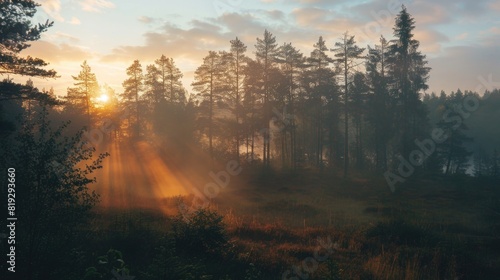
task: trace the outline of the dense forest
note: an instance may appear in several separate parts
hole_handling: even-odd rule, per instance
[[[448,187],[458,182],[465,184],[459,198],[470,197],[474,188],[488,188],[486,196],[493,221],[487,245],[498,249],[499,210],[498,190],[491,191],[500,178],[500,131],[496,122],[500,117],[500,90],[479,85],[479,91],[461,90],[429,94],[427,82],[432,71],[414,36],[416,22],[404,5],[396,17],[391,38],[380,37],[378,44],[364,47],[356,43],[356,34],[345,33],[336,38],[318,38],[311,53],[304,54],[290,42],[280,43],[269,29],[253,42],[242,42],[237,36],[228,42],[227,49],[209,51],[197,67],[193,84],[182,85],[183,74],[167,50],[154,61],[131,61],[120,91],[99,80],[86,60],[64,94],[37,88],[30,79],[24,84],[16,83],[10,76],[57,78],[55,70],[46,70],[48,64],[41,58],[23,57],[19,54],[53,25],[52,21],[35,25],[31,22],[38,5],[32,1],[0,1],[0,73],[4,78],[0,83],[0,128],[2,185],[9,180],[5,170],[16,169],[15,210],[19,219],[16,235],[16,266],[18,279],[125,279],[123,275],[135,275],[139,279],[278,279],[364,279],[464,279],[474,279],[472,270],[478,267],[485,279],[495,271],[494,264],[482,266],[482,261],[465,257],[468,248],[453,249],[461,240],[442,240],[428,228],[417,226],[399,219],[408,212],[390,210],[393,219],[358,232],[351,228],[328,232],[345,241],[339,245],[364,255],[376,256],[362,264],[344,259],[324,262],[306,277],[295,270],[296,278],[286,278],[288,264],[311,255],[310,251],[289,253],[269,259],[261,255],[244,256],[250,245],[235,242],[229,236],[254,236],[263,243],[276,241],[275,236],[298,243],[301,237],[308,238],[306,223],[315,223],[304,204],[278,199],[288,216],[296,212],[304,229],[300,233],[253,222],[254,226],[234,224],[234,216],[219,213],[208,207],[165,217],[157,213],[122,212],[99,205],[108,198],[92,187],[101,180],[103,172],[131,164],[125,160],[113,161],[117,154],[133,150],[147,162],[157,158],[145,156],[150,146],[161,160],[188,179],[199,173],[226,169],[227,173],[236,176],[242,169],[245,173],[237,178],[238,184],[256,185],[266,191],[276,191],[295,182],[317,181],[326,185],[338,182],[341,194],[352,197],[372,181],[378,191],[365,190],[374,197],[383,194],[395,205],[398,199],[390,195],[408,196],[420,186]],[[185,208],[200,191],[215,205],[221,190],[208,189],[193,179],[198,192],[174,193],[165,203]],[[384,243],[388,254],[401,263],[399,272],[373,269],[374,259],[384,255]],[[411,265],[421,268],[428,264],[429,274],[408,272]],[[215,183],[229,182],[231,176],[215,175]],[[367,242],[359,246],[354,239],[361,231]],[[123,176],[143,176],[147,173],[134,173],[123,167]],[[414,255],[410,249],[403,252],[401,246],[424,248]],[[2,240],[1,250],[4,257],[10,246]],[[277,203],[259,208],[271,213]],[[2,217],[6,220],[10,205],[4,205]],[[0,265],[2,276],[8,267],[8,260]],[[2,187],[2,206],[9,189]],[[130,267],[122,260],[128,257],[136,264]],[[221,261],[228,261],[226,269],[216,266]],[[228,230],[222,222],[232,218]],[[367,207],[364,212],[383,210]],[[77,244],[83,239],[89,247]]]

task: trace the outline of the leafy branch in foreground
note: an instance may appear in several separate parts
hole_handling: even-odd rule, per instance
[[[95,148],[91,147],[81,140],[82,131],[71,137],[63,135],[68,122],[56,128],[51,124],[46,106],[43,106],[31,121],[26,118],[19,125],[20,129],[1,141],[4,146],[10,149],[1,149],[2,157],[0,164],[3,169],[10,168],[16,168],[16,204],[18,208],[16,215],[23,218],[19,222],[18,240],[22,245],[19,254],[20,266],[31,267],[24,271],[23,279],[49,279],[56,272],[50,264],[58,260],[64,260],[67,249],[72,244],[80,226],[84,223],[89,211],[98,201],[98,195],[94,192],[89,190],[88,185],[95,182],[97,178],[89,176],[96,170],[102,168],[102,161],[108,154],[101,154],[94,156]]]

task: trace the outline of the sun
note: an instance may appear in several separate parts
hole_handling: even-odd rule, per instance
[[[109,100],[109,96],[103,93],[103,94],[100,95],[97,99],[97,100],[99,103],[103,103],[103,104],[108,102]]]

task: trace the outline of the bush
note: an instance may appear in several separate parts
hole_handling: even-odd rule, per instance
[[[97,266],[87,268],[85,273],[84,280],[105,279],[112,279],[124,277],[130,275],[129,268],[125,264],[122,253],[117,250],[111,249],[106,253],[108,254],[98,257],[98,261]],[[130,279],[128,278],[121,278],[124,279]]]
[[[164,279],[179,279],[186,280],[207,279],[211,277],[207,275],[205,266],[197,260],[189,260],[180,258],[176,253],[175,240],[167,238],[163,244],[156,249],[156,253],[152,263],[149,266],[146,273],[143,273],[143,279],[157,280]]]
[[[199,255],[210,254],[218,254],[223,253],[228,244],[228,239],[223,222],[223,217],[216,212],[208,209],[198,209],[193,213],[185,216],[179,215],[175,218],[172,225],[173,235],[176,242],[176,248],[181,249],[191,254]]]

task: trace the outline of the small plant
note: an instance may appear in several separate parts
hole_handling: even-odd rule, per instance
[[[331,259],[328,259],[326,263],[328,268],[329,274],[325,279],[332,280],[342,280],[341,273],[342,273],[342,269],[340,269],[337,263]]]
[[[262,279],[262,275],[261,271],[257,269],[255,265],[252,263],[249,264],[250,267],[246,270],[245,275],[245,280],[257,280]]]
[[[86,269],[84,280],[104,279],[121,280],[131,280],[135,278],[134,276],[130,276],[130,272],[128,267],[125,264],[122,253],[119,250],[109,249],[106,255],[100,256],[98,258],[98,262],[97,266],[90,267]]]
[[[228,240],[223,222],[223,217],[216,212],[208,209],[198,209],[193,213],[186,217],[180,215],[174,219],[172,227],[173,231],[173,235],[176,242],[176,248],[182,249],[192,254],[197,253],[201,254],[208,253],[221,253],[228,243]]]
[[[176,255],[175,240],[168,238],[164,244],[156,248],[156,255],[144,276],[144,279],[156,280],[163,279],[174,279],[193,280],[207,278],[204,274],[205,269],[203,265],[194,261],[183,259]]]

